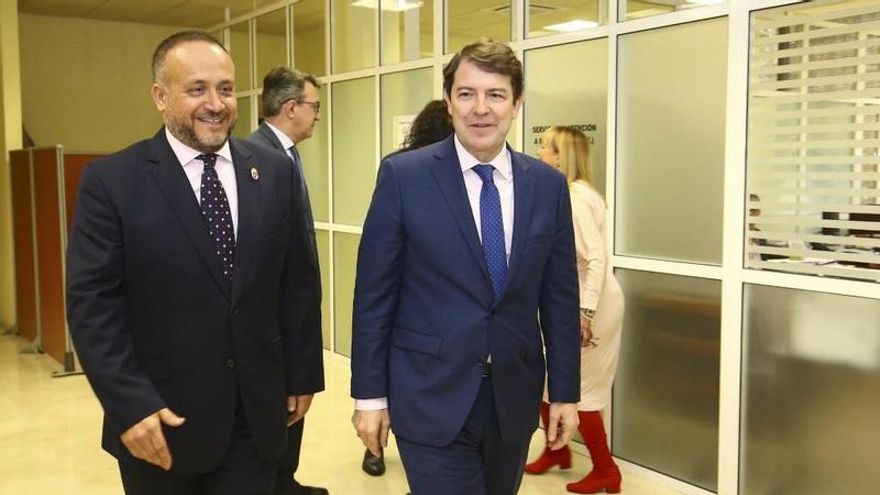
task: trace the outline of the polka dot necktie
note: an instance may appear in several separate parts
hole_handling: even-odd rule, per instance
[[[208,225],[209,234],[215,243],[216,252],[221,261],[222,270],[227,279],[231,279],[234,266],[235,244],[234,228],[231,215],[228,198],[216,172],[215,166],[217,158],[217,154],[203,154],[195,157],[204,163],[204,168],[201,180],[201,208],[203,216]]]
[[[481,164],[473,167],[474,171],[479,175],[483,182],[480,197],[480,211],[482,246],[493,288],[496,301],[499,299],[505,285],[508,269],[506,257],[505,239],[499,192],[494,183],[493,176],[494,166],[486,164]]]

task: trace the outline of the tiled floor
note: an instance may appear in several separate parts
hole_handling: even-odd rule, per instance
[[[83,375],[51,379],[50,373],[61,368],[46,355],[20,354],[21,340],[4,335],[0,339],[0,495],[117,495],[122,493],[114,460],[99,448],[101,415],[100,407]],[[328,487],[332,495],[402,495],[408,490],[396,449],[392,441],[386,454],[388,469],[384,477],[370,477],[359,469],[363,450],[349,423],[353,402],[348,396],[349,384],[348,359],[334,354],[325,353],[327,391],[317,397],[307,418],[302,458],[298,479],[303,483]],[[526,476],[520,491],[523,495],[565,493],[564,483],[580,478],[588,471],[589,459],[577,454],[571,471],[552,471],[542,476]],[[670,495],[676,493],[625,471],[624,493],[632,495]],[[542,446],[538,431],[532,445],[531,459]]]

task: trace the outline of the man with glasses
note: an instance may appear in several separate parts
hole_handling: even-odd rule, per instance
[[[319,83],[313,75],[278,65],[264,77],[262,100],[264,120],[248,139],[253,143],[285,153],[294,169],[294,177],[300,189],[309,241],[310,256],[316,270],[318,266],[313,219],[300,156],[296,145],[312,136],[314,126],[320,119]],[[276,472],[275,495],[326,495],[330,492],[325,488],[302,485],[294,479],[298,467],[304,424],[303,418],[289,427],[286,452]],[[313,311],[308,315],[304,325],[320,332],[321,319],[320,310],[320,291]],[[292,407],[303,417],[310,407],[312,396],[307,396]]]

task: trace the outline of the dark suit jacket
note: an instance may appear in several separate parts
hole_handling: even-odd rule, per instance
[[[248,138],[248,140],[260,146],[280,152],[290,163],[290,158],[287,151],[273,131],[272,131],[264,121],[258,127]],[[311,234],[310,241],[310,248],[316,264],[318,259],[315,237],[314,223],[308,191],[303,171],[294,166],[295,179],[301,183],[304,194],[303,207],[305,211],[305,217],[307,228]]]
[[[69,241],[67,261],[67,318],[82,365],[105,411],[103,448],[121,460],[130,457],[118,436],[143,418],[166,406],[187,420],[181,427],[164,429],[177,472],[209,471],[222,460],[230,440],[238,400],[245,410],[249,429],[263,459],[273,462],[281,454],[285,440],[286,396],[318,392],[324,388],[320,329],[303,323],[318,302],[318,274],[307,254],[299,192],[287,160],[244,141],[230,140],[239,200],[239,222],[234,275],[230,284],[225,278],[193,190],[162,129],[156,136],[93,163],[83,172]]]
[[[525,442],[535,429],[545,376],[544,343],[546,347],[550,400],[564,402],[578,402],[580,352],[577,277],[569,194],[564,177],[546,164],[511,150],[514,181],[514,226],[506,289],[496,302],[452,137],[433,145],[387,157],[380,167],[377,183],[360,242],[355,293],[352,362],[352,396],[359,399],[388,397],[392,426],[397,435],[416,442],[439,446],[450,444],[460,430],[476,398],[482,379],[482,362],[491,354],[493,383],[498,420],[504,442]]]

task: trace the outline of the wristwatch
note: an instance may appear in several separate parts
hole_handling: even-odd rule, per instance
[[[581,317],[587,319],[591,321],[594,319],[596,311],[593,309],[584,308],[580,308],[580,313]]]

